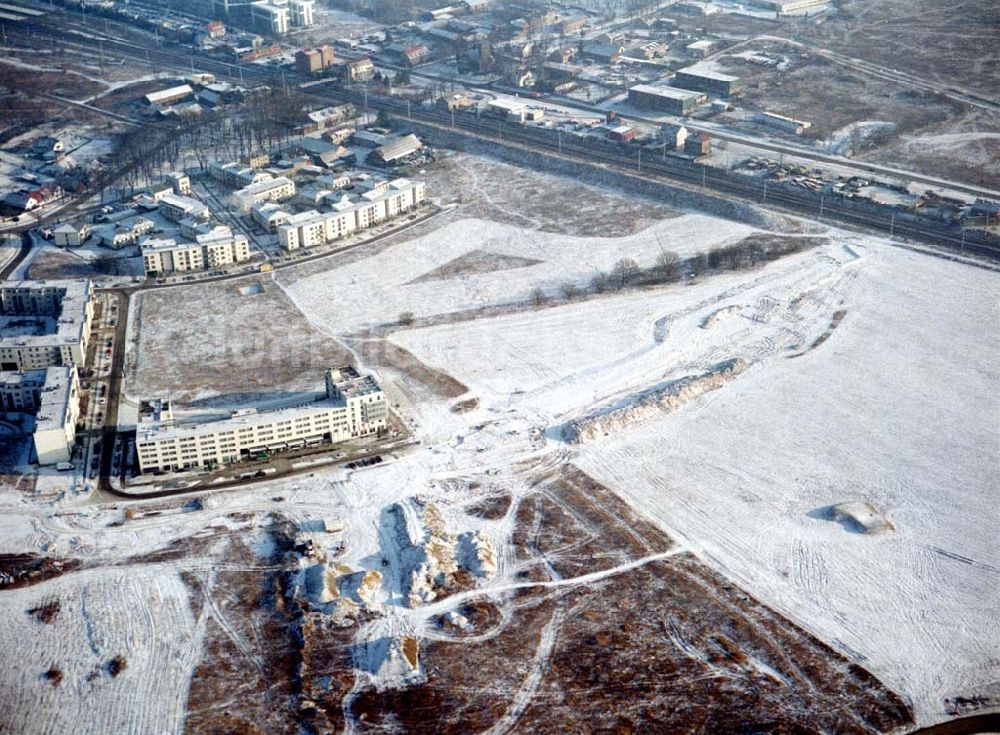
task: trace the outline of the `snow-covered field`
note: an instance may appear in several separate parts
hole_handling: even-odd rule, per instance
[[[851,656],[912,700],[922,723],[942,718],[945,698],[996,688],[1000,657],[1000,570],[995,503],[1000,406],[989,398],[995,390],[1000,339],[986,326],[997,322],[996,273],[888,247],[883,242],[836,239],[835,244],[789,258],[752,273],[722,277],[660,293],[615,295],[583,304],[397,334],[392,338],[433,366],[448,370],[481,396],[487,409],[549,421],[711,365],[731,356],[750,359],[751,368],[728,385],[650,423],[623,427],[569,457],[757,595]],[[896,530],[880,537],[856,534],[826,519],[825,507],[853,499],[867,502],[891,518]]]
[[[178,732],[184,720],[189,680],[201,655],[201,626],[193,617],[186,588],[174,569],[154,566],[135,566],[79,573],[0,595],[0,635],[16,666],[0,666],[0,685],[4,706],[0,718],[0,730],[12,733],[59,734],[71,732],[100,734],[134,732],[138,722],[146,733]],[[43,623],[26,611],[57,599],[61,608],[51,623]],[[108,670],[110,660],[122,656],[127,667],[114,677]],[[63,674],[58,685],[43,676],[53,667]]]
[[[344,531],[316,536],[339,565],[386,575],[355,641],[442,636],[434,616],[455,611],[460,599],[491,591],[496,598],[525,585],[513,546],[514,510],[489,518],[470,513],[468,505],[499,491],[518,500],[571,463],[582,467],[679,540],[671,555],[688,550],[867,669],[914,703],[921,724],[945,719],[945,697],[993,694],[1000,678],[1000,569],[992,495],[998,483],[997,331],[996,273],[893,247],[882,241],[832,230],[815,247],[753,270],[702,277],[693,283],[601,294],[567,303],[392,332],[387,339],[466,385],[479,406],[454,414],[448,399],[423,394],[405,409],[421,444],[363,471],[303,462],[304,475],[208,495],[203,507],[186,507],[187,498],[134,505],[129,517],[108,501],[51,505],[0,487],[0,551],[79,558],[88,568],[0,595],[0,632],[19,664],[0,674],[0,730],[43,732],[181,732],[190,676],[201,660],[206,618],[213,618],[242,652],[253,644],[223,620],[207,583],[205,604],[192,600],[180,572],[211,576],[227,539],[238,538],[257,553],[223,563],[226,571],[260,570],[270,547],[269,523],[277,516],[310,533],[322,518],[343,520]],[[262,339],[246,326],[288,314],[275,350],[319,354],[313,337],[289,341],[289,323],[294,337],[318,328],[330,336],[353,334],[411,311],[417,319],[528,300],[536,288],[556,293],[565,282],[582,285],[623,257],[651,266],[662,249],[687,255],[737,241],[756,229],[690,213],[621,238],[571,237],[467,218],[334,269],[295,280],[279,273],[274,279],[310,322],[278,303],[229,292],[225,310],[200,308],[208,325],[232,311],[241,323],[224,345],[172,348],[194,377],[212,368],[245,389],[255,370],[286,387],[319,374],[319,366],[288,359],[289,378],[237,348],[230,364],[191,363],[191,356]],[[479,532],[497,546],[497,573],[472,589],[416,608],[403,605],[406,569],[399,568],[426,500],[435,504],[451,534]],[[577,446],[563,441],[566,423],[604,408],[629,406],[642,394],[737,358],[747,369],[669,413],[648,412],[606,425],[607,435]],[[858,534],[829,507],[851,502],[892,525],[879,534]],[[639,559],[547,585],[590,584],[649,562]],[[121,561],[161,551],[176,542],[195,549],[173,561]],[[25,611],[56,598],[62,608],[51,624],[40,622]],[[411,536],[397,534],[386,510],[397,503]],[[114,678],[103,667],[117,654],[127,658],[128,668]],[[377,665],[368,662],[357,682],[378,683]],[[391,400],[400,401],[400,377],[384,380]],[[59,687],[41,676],[54,665],[64,673]],[[165,326],[152,337],[171,338]]]
[[[455,373],[489,407],[498,409],[514,407],[554,420],[592,404],[737,355],[756,360],[805,341],[823,319],[811,289],[823,283],[852,277],[855,252],[839,243],[790,257],[757,272],[719,276],[687,286],[624,293],[537,311],[408,331],[395,335],[393,339],[432,366]],[[732,305],[739,309],[739,317],[721,319],[709,330],[701,326],[706,317]],[[768,314],[787,309],[787,319],[767,324]]]
[[[540,232],[476,219],[460,220],[415,240],[387,248],[374,257],[302,279],[284,288],[295,303],[316,325],[331,335],[340,335],[367,326],[395,321],[402,311],[411,311],[418,317],[527,300],[536,287],[555,295],[563,284],[585,285],[596,273],[609,271],[620,258],[631,258],[644,267],[652,266],[662,249],[683,255],[733,242],[756,231],[751,227],[703,215],[690,214],[664,221],[638,234],[619,238],[579,238]],[[481,258],[492,256],[498,260],[497,270],[437,278],[429,277],[435,270],[471,253]],[[531,265],[503,263],[508,258],[542,261]]]

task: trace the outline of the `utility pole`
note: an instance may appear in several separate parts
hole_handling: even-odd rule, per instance
[[[702,169],[702,187],[706,189],[707,172],[707,168],[708,168],[707,164],[703,164]]]
[[[820,200],[819,215],[821,217],[823,216],[824,198],[821,194]]]
[[[962,226],[961,235],[962,235],[960,251],[964,253],[965,243],[966,234],[966,230]]]
[[[641,175],[641,156],[642,150],[640,147],[638,150],[637,166],[637,170]]]
[[[562,135],[561,134],[561,130],[557,130],[558,150],[558,151],[561,156],[562,150],[561,139]]]
[[[766,195],[767,181],[766,177],[763,181],[763,193],[761,202],[763,205],[766,201]]]
[[[411,102],[408,98],[407,101],[407,117],[408,119],[412,119],[411,114]]]
[[[451,111],[451,126],[454,131],[455,128],[455,112],[453,108]]]
[[[894,223],[895,213],[893,212],[891,213],[890,224],[890,237],[892,237],[894,233]]]

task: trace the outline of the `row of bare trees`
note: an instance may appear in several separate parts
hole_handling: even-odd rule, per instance
[[[651,267],[642,268],[633,258],[621,258],[609,271],[597,273],[585,287],[572,282],[563,283],[556,294],[549,294],[537,288],[532,294],[531,301],[537,307],[556,300],[566,301],[616,290],[681,282],[712,274],[750,269],[819,244],[820,239],[769,235],[752,235],[738,242],[684,258],[671,251],[662,250]]]

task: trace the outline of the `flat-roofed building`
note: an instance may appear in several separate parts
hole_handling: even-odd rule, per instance
[[[671,87],[640,84],[630,88],[628,94],[628,102],[639,109],[654,110],[681,116],[691,115],[696,109],[698,105],[707,101],[705,94],[695,91]]]
[[[287,250],[295,250],[301,248],[306,248],[321,244],[327,241],[325,219],[321,213],[315,210],[310,210],[301,213],[289,216],[287,223],[278,227],[279,240],[283,248]]]
[[[71,365],[26,371],[0,371],[0,411],[35,414],[33,438],[38,464],[53,464],[67,461],[71,458],[79,415],[79,384],[76,370]]]
[[[740,90],[739,77],[720,73],[706,67],[695,65],[677,71],[671,82],[673,86],[678,88],[702,92],[706,94],[721,97],[729,97]]]
[[[42,369],[52,366],[83,365],[89,340],[93,313],[93,288],[89,279],[41,281],[27,280],[0,282],[0,371]]]
[[[344,237],[352,232],[370,227],[415,208],[425,200],[425,184],[421,181],[412,181],[400,178],[389,181],[373,179],[359,182],[358,187],[366,190],[358,196],[329,192],[323,199],[329,202],[329,213],[313,210],[290,216],[287,222],[277,228],[281,246],[287,250],[311,247]]]
[[[236,411],[227,419],[201,423],[178,423],[170,419],[141,417],[137,430],[136,447],[140,469],[144,473],[209,468],[286,450],[327,443],[336,443],[377,434],[388,427],[388,406],[383,391],[373,377],[360,375],[351,366],[326,370],[326,395],[309,403],[278,409]]]
[[[252,24],[262,31],[278,36],[288,33],[290,23],[290,8],[284,4],[280,4],[274,0],[262,0],[250,4]]]
[[[247,238],[243,235],[234,235],[225,227],[225,232],[207,233],[196,237],[196,242],[178,242],[172,238],[149,238],[142,245],[142,255],[145,274],[150,277],[177,272],[184,272],[216,268],[249,260],[252,255]]]
[[[313,25],[315,21],[314,15],[315,11],[314,9],[315,5],[314,0],[289,0],[288,4],[290,13],[289,18],[291,26],[299,28],[306,27]],[[331,57],[333,52],[332,48],[328,47],[330,51]]]

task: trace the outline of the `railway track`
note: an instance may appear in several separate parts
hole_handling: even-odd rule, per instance
[[[102,43],[105,51],[117,53],[164,68],[206,71],[245,82],[296,84],[305,92],[328,102],[348,100],[392,113],[415,122],[475,135],[488,142],[513,143],[580,163],[628,173],[635,167],[635,175],[657,175],[702,191],[709,191],[739,201],[764,205],[796,214],[878,231],[894,237],[904,237],[923,243],[994,258],[1000,255],[1000,248],[977,233],[968,233],[959,228],[937,226],[929,221],[916,223],[890,212],[884,215],[863,211],[831,197],[817,204],[810,194],[791,191],[786,188],[679,160],[657,159],[640,160],[641,150],[624,147],[617,153],[592,144],[585,146],[565,136],[565,140],[551,141],[529,127],[494,122],[468,114],[448,115],[400,99],[343,89],[330,83],[305,84],[316,80],[296,73],[252,65],[235,64],[192,53],[149,47],[108,37]],[[55,31],[42,19],[29,22],[35,34],[51,34]],[[851,162],[837,162],[838,166],[850,166]],[[59,40],[66,42],[66,33]]]

